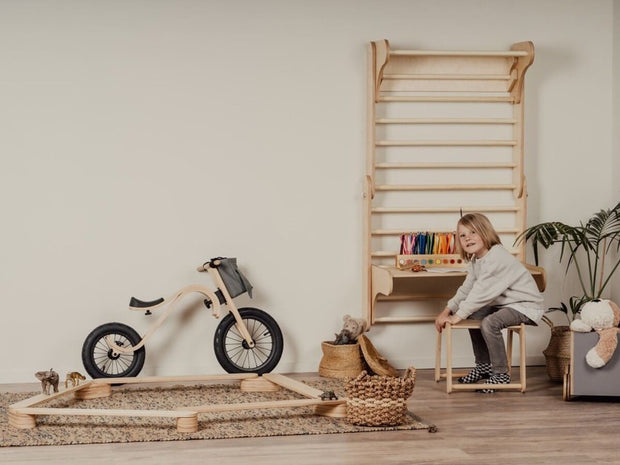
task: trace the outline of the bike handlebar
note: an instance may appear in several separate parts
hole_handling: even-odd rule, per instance
[[[196,268],[198,272],[203,272],[207,271],[208,268],[216,268],[220,266],[221,264],[221,260],[217,258],[215,258],[205,263]]]

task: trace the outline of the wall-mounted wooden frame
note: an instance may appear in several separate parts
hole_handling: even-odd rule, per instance
[[[363,302],[365,315],[370,324],[380,323],[430,321],[431,316],[383,317],[377,316],[377,301],[448,299],[463,281],[465,272],[437,273],[415,273],[395,267],[398,250],[398,236],[415,231],[446,231],[454,228],[461,212],[482,212],[490,217],[507,248],[522,261],[525,257],[524,244],[513,248],[514,239],[525,229],[527,189],[523,166],[524,76],[534,59],[533,42],[520,42],[503,51],[392,50],[387,39],[370,43],[368,47],[367,156],[364,196],[363,259]],[[544,269],[528,266],[541,290],[545,285]]]

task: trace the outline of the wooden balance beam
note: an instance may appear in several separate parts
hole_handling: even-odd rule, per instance
[[[42,415],[93,416],[138,417],[163,417],[176,418],[177,432],[190,433],[198,431],[198,413],[263,409],[292,408],[314,406],[316,415],[336,417],[344,417],[346,399],[322,400],[323,391],[316,389],[301,382],[280,374],[265,374],[261,376],[254,374],[226,374],[221,375],[127,378],[102,378],[91,380],[77,386],[59,390],[59,392],[48,395],[40,394],[10,405],[8,409],[9,425],[16,428],[29,429],[36,427],[36,417]],[[48,400],[72,394],[78,399],[90,399],[110,396],[112,392],[111,385],[116,384],[136,384],[213,381],[230,381],[239,380],[242,392],[265,392],[278,390],[284,388],[302,395],[306,399],[293,399],[289,400],[192,406],[179,406],[172,410],[112,409],[48,408],[37,406]]]

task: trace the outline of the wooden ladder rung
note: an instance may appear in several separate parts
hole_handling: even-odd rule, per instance
[[[478,80],[491,81],[508,80],[513,79],[513,76],[506,74],[430,74],[385,74],[381,77],[385,80],[459,80],[457,81],[466,80]]]
[[[380,140],[376,142],[376,146],[456,146],[514,146],[518,143],[516,140]]]
[[[491,212],[495,213],[502,212],[515,212],[520,210],[517,206],[498,206],[494,207],[488,206],[479,206],[477,207],[468,207],[470,208],[462,207],[375,207],[371,209],[372,213],[386,214],[393,213],[458,213],[462,211],[465,212]]]
[[[517,167],[517,164],[512,162],[500,163],[478,163],[474,162],[462,163],[449,162],[427,163],[388,162],[384,163],[378,163],[375,165],[375,169],[504,169]]]
[[[371,235],[376,236],[399,236],[405,234],[411,234],[411,230],[399,230],[377,229],[371,231]],[[516,234],[520,232],[520,230],[515,228],[495,228],[498,234]],[[433,232],[433,230],[424,228],[418,229],[429,232]]]
[[[470,96],[461,96],[455,95],[453,96],[381,96],[376,100],[379,102],[481,102],[492,103],[507,102],[511,103],[514,102],[514,97],[510,96],[478,96],[474,95]]]
[[[511,184],[441,184],[435,184],[433,185],[378,185],[374,187],[375,191],[436,191],[440,190],[451,191],[466,191],[475,190],[479,191],[496,190],[515,190],[518,186]]]
[[[456,124],[454,125],[463,124],[515,124],[517,119],[511,118],[375,118],[375,124]]]
[[[447,56],[452,57],[456,56],[471,57],[504,57],[508,58],[513,57],[524,57],[530,55],[525,51],[516,50],[494,51],[485,51],[479,50],[475,51],[455,50],[389,50],[389,56]]]

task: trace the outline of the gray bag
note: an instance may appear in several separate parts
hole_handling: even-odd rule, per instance
[[[232,298],[236,297],[246,292],[252,298],[252,291],[253,287],[246,277],[241,273],[237,267],[237,258],[222,258],[220,266],[217,269],[229,293]]]

